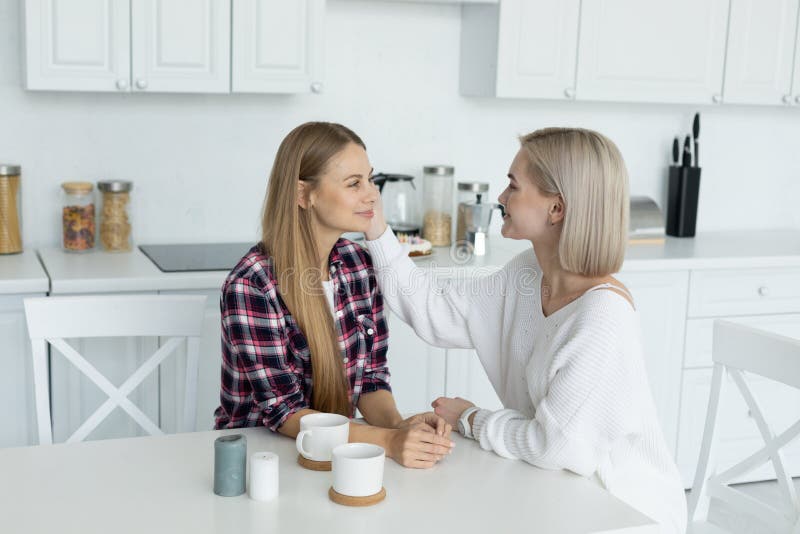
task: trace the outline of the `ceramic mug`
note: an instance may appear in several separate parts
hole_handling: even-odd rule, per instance
[[[299,453],[307,459],[315,461],[331,461],[331,452],[337,446],[348,443],[350,422],[348,418],[338,414],[316,413],[303,416],[300,420],[301,431],[296,436],[296,447]]]
[[[385,452],[383,448],[377,445],[365,443],[349,443],[335,447],[332,453],[333,489],[339,494],[356,497],[362,497],[374,495],[381,491],[383,478],[385,459]]]

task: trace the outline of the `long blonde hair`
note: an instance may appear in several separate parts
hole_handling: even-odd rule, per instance
[[[610,139],[592,130],[573,128],[544,128],[520,137],[521,146],[528,155],[531,174],[536,184],[543,193],[562,196],[565,206],[565,212],[558,250],[561,267],[568,271],[592,277],[603,276],[620,271],[623,262],[627,243],[629,211],[628,174],[620,151]]]
[[[321,284],[320,260],[310,211],[299,206],[298,182],[302,181],[309,185],[309,191],[317,187],[329,161],[347,145],[353,142],[365,148],[363,141],[351,130],[339,124],[323,122],[308,122],[297,127],[288,134],[279,147],[270,176],[262,216],[262,247],[272,258],[280,295],[306,338],[310,350],[313,381],[311,407],[319,411],[352,416],[348,382],[345,375],[337,332]]]

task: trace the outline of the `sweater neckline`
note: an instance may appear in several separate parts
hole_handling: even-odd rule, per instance
[[[589,288],[580,295],[560,308],[556,310],[549,315],[545,315],[542,305],[542,292],[543,276],[540,269],[539,290],[537,296],[536,310],[540,317],[546,321],[560,314],[565,309],[569,308],[590,293],[600,288],[609,287],[618,287],[613,284],[605,283],[598,284]]]

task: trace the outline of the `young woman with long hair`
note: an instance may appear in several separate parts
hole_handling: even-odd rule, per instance
[[[436,412],[483,448],[510,459],[519,459],[544,468],[569,470],[591,479],[662,525],[662,532],[682,533],[686,526],[686,501],[678,470],[661,431],[645,371],[638,314],[629,291],[611,275],[621,270],[627,242],[629,200],[627,172],[619,150],[610,139],[588,129],[548,128],[520,137],[521,146],[508,171],[509,184],[498,200],[505,207],[502,234],[508,238],[530,241],[533,246],[492,275],[435,286],[435,279],[413,265],[378,211],[366,236],[378,279],[389,307],[412,326],[420,337],[437,346],[475,349],[505,409],[492,412],[461,398],[438,398],[433,403]]]
[[[215,412],[217,429],[262,425],[293,438],[297,435],[301,416],[317,411],[353,416],[357,407],[368,424],[350,424],[350,440],[383,445],[388,456],[408,467],[429,467],[448,454],[453,444],[448,437],[451,426],[431,412],[403,419],[397,410],[390,386],[386,357],[388,333],[382,298],[376,282],[369,253],[356,244],[340,237],[346,231],[364,231],[370,226],[379,193],[372,180],[372,171],[363,141],[350,129],[335,123],[315,122],[302,124],[289,133],[279,147],[271,173],[262,216],[262,238],[233,269],[222,286],[222,368],[221,405]]]

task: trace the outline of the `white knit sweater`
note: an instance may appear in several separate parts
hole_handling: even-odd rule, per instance
[[[595,476],[608,491],[661,524],[663,532],[684,532],[686,524],[686,502],[680,475],[665,442],[657,418],[644,367],[638,314],[624,297],[610,290],[592,290],[545,318],[540,299],[541,271],[532,248],[518,255],[498,272],[470,279],[462,277],[435,279],[430,272],[417,268],[389,228],[379,239],[367,242],[385,302],[427,342],[440,347],[475,349],[492,385],[506,408],[495,412],[480,410],[474,418],[474,433],[482,448],[507,458],[520,459],[543,468],[569,470],[587,477]]]

